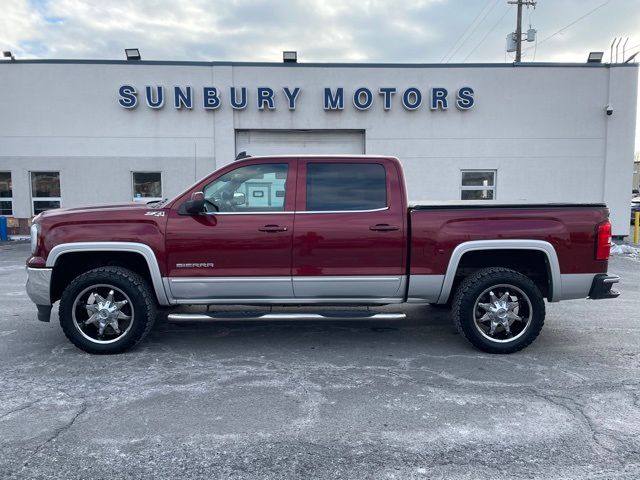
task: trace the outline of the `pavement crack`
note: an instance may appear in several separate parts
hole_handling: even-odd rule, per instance
[[[41,401],[45,397],[43,397],[18,407],[0,415],[0,419],[2,419],[13,414],[27,409],[31,407]]]
[[[605,436],[613,439],[614,441],[619,442],[619,439],[613,435],[605,433],[599,430],[592,420],[589,415],[586,414],[582,405],[573,398],[555,394],[541,394],[533,391],[532,395],[544,400],[568,411],[575,417],[579,417],[590,432],[591,438],[594,444],[608,453],[614,455],[617,453],[616,449],[606,446],[597,436]],[[557,399],[560,399],[572,406],[570,407]]]
[[[74,424],[79,417],[86,412],[87,408],[87,404],[84,400],[78,410],[71,419],[62,426],[54,431],[53,435],[52,435],[46,440],[37,446],[31,455],[27,458],[23,464],[23,467],[26,467],[33,457],[37,455],[41,451],[50,443],[54,441],[61,435],[69,430]]]

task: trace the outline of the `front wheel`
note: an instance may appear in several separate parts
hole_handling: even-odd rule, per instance
[[[72,281],[62,294],[59,310],[60,324],[67,338],[79,348],[92,354],[110,354],[122,352],[132,347],[145,337],[152,327],[156,314],[155,301],[146,280],[136,273],[122,267],[104,267],[92,270],[80,275]]]
[[[545,315],[544,299],[539,289],[527,276],[510,269],[498,267],[481,269],[464,279],[455,293],[452,313],[455,325],[460,333],[476,347],[489,353],[513,353],[526,347],[534,341],[543,327]]]

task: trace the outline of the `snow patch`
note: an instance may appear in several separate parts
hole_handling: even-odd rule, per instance
[[[616,255],[636,257],[640,257],[640,248],[638,247],[627,244],[617,244],[613,243],[611,249],[611,255]]]

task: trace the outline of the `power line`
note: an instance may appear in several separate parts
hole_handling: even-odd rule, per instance
[[[467,38],[465,38],[472,27],[475,25],[474,32],[477,26],[495,6],[499,0],[489,0],[485,6],[468,26],[463,33],[442,58],[440,61],[440,63],[444,62],[445,58],[449,57],[449,61],[457,51]],[[449,54],[457,45],[458,47],[450,56]],[[484,15],[480,21],[480,22],[476,23],[483,14],[484,12]],[[461,40],[463,40],[462,44],[458,45]]]
[[[538,42],[535,47],[538,47],[543,43],[561,33],[565,30],[569,28],[596,11],[611,2],[611,0],[607,0],[570,23],[560,29],[554,33],[546,37],[542,40]],[[528,50],[534,47],[532,46],[525,49]]]
[[[504,13],[493,25],[476,45],[462,61],[464,63],[484,42],[488,37],[497,27],[510,11],[508,7]]]
[[[470,32],[466,39],[462,41],[458,47],[451,55],[447,61],[447,63],[450,62],[460,49],[472,36],[488,15],[490,13],[491,13],[496,6],[499,0],[496,0],[489,10],[487,11],[475,26]]]
[[[626,49],[627,51],[632,50],[638,47],[640,47],[640,44],[636,44],[638,45],[635,45]]]

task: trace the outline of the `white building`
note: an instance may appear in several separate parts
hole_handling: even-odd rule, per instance
[[[385,154],[399,157],[405,168],[411,200],[439,200],[483,198],[517,202],[606,202],[610,208],[615,235],[627,235],[632,181],[638,68],[634,65],[576,64],[466,64],[462,65],[328,64],[199,62],[21,60],[0,63],[0,205],[3,213],[22,220],[23,231],[30,217],[41,209],[173,196],[244,151],[250,154]]]

